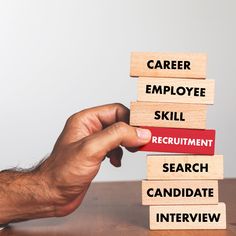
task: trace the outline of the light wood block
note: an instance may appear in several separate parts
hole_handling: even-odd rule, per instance
[[[168,79],[164,78],[155,78],[139,77],[137,84],[138,97],[138,101],[162,102],[179,103],[184,103],[207,104],[214,104],[214,100],[215,80],[210,80],[187,79],[171,78]]]
[[[173,206],[149,206],[150,228],[152,230],[157,230],[180,229],[226,229],[226,207],[224,203],[220,203],[216,205],[193,205],[185,206],[187,205]]]
[[[180,205],[203,204],[218,204],[218,181],[216,180],[166,180],[162,181],[162,180],[158,181],[150,180],[142,180],[142,205]]]
[[[136,126],[146,126],[161,127],[184,128],[201,129],[205,129],[206,125],[207,105],[192,104],[168,103],[139,102],[131,102],[130,111],[130,124]]]
[[[152,180],[160,180],[189,179],[223,179],[223,155],[216,155],[212,156],[204,155],[147,155],[147,179]]]
[[[207,55],[203,53],[169,53],[147,52],[132,52],[131,55],[130,72],[130,76],[135,77],[169,77],[190,78],[206,78]]]

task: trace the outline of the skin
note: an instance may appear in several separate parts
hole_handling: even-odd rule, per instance
[[[3,224],[38,218],[51,217],[59,217],[67,215],[74,211],[81,203],[92,181],[98,172],[102,162],[106,157],[110,159],[110,163],[116,167],[121,166],[121,161],[123,152],[121,146],[125,147],[130,151],[135,152],[136,148],[145,144],[150,141],[151,135],[150,131],[145,129],[137,128],[128,125],[129,115],[129,110],[121,104],[111,104],[87,109],[79,112],[71,116],[67,121],[63,130],[55,144],[52,152],[49,157],[32,170],[28,171],[7,170],[0,172],[0,207],[1,211],[0,218],[0,223]]]

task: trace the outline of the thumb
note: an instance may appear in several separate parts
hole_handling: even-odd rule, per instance
[[[82,147],[84,154],[84,156],[91,160],[92,162],[97,163],[102,161],[104,157],[107,153],[116,148],[120,145],[128,148],[137,147],[141,146],[149,142],[151,138],[151,134],[150,130],[146,129],[133,127],[123,122],[118,122],[100,131],[81,140],[83,143]],[[80,145],[77,147],[80,148]]]

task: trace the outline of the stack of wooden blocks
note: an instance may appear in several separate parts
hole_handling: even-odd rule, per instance
[[[223,155],[214,155],[215,145],[215,130],[206,129],[206,122],[207,106],[214,103],[214,80],[206,80],[207,55],[200,53],[148,53],[136,52],[131,54],[130,77],[138,77],[137,85],[138,95],[138,102],[131,102],[130,124],[150,129],[152,134],[151,141],[139,149],[143,151],[175,153],[162,155],[154,154],[147,156],[147,180],[142,180],[142,205],[149,205],[150,229],[160,230],[167,229],[226,229],[226,208],[224,203],[219,203],[218,194],[218,179],[223,179]]]

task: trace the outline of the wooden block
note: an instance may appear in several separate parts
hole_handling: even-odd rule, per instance
[[[135,77],[141,76],[142,77],[169,77],[190,78],[206,78],[207,55],[203,53],[169,53],[147,52],[131,52],[130,76]]]
[[[178,229],[226,229],[226,207],[224,203],[220,203],[216,205],[191,205],[186,207],[185,205],[175,206],[150,206],[149,209],[150,225],[150,229],[155,230]]]
[[[168,78],[170,79],[162,78],[155,78],[139,77],[137,85],[138,97],[138,101],[164,102],[177,103],[184,103],[207,104],[214,104],[214,100],[215,80],[204,80],[192,79],[190,80],[186,79]]]
[[[152,134],[151,139],[149,143],[139,148],[140,151],[152,151],[159,152],[180,153],[198,154],[205,155],[214,155],[215,139],[215,130],[203,130],[177,129],[165,128],[147,127],[143,127],[150,130]]]
[[[202,155],[147,155],[147,179],[154,180],[154,179],[158,180],[181,179],[223,179],[223,155],[216,155],[212,156]]]
[[[131,102],[130,111],[130,124],[136,126],[145,126],[164,127],[181,128],[204,129],[206,128],[207,105],[175,103],[164,103],[142,102]]]
[[[180,205],[203,204],[218,204],[218,181],[216,180],[166,180],[162,181],[162,180],[157,181],[151,180],[142,180],[142,205]]]

